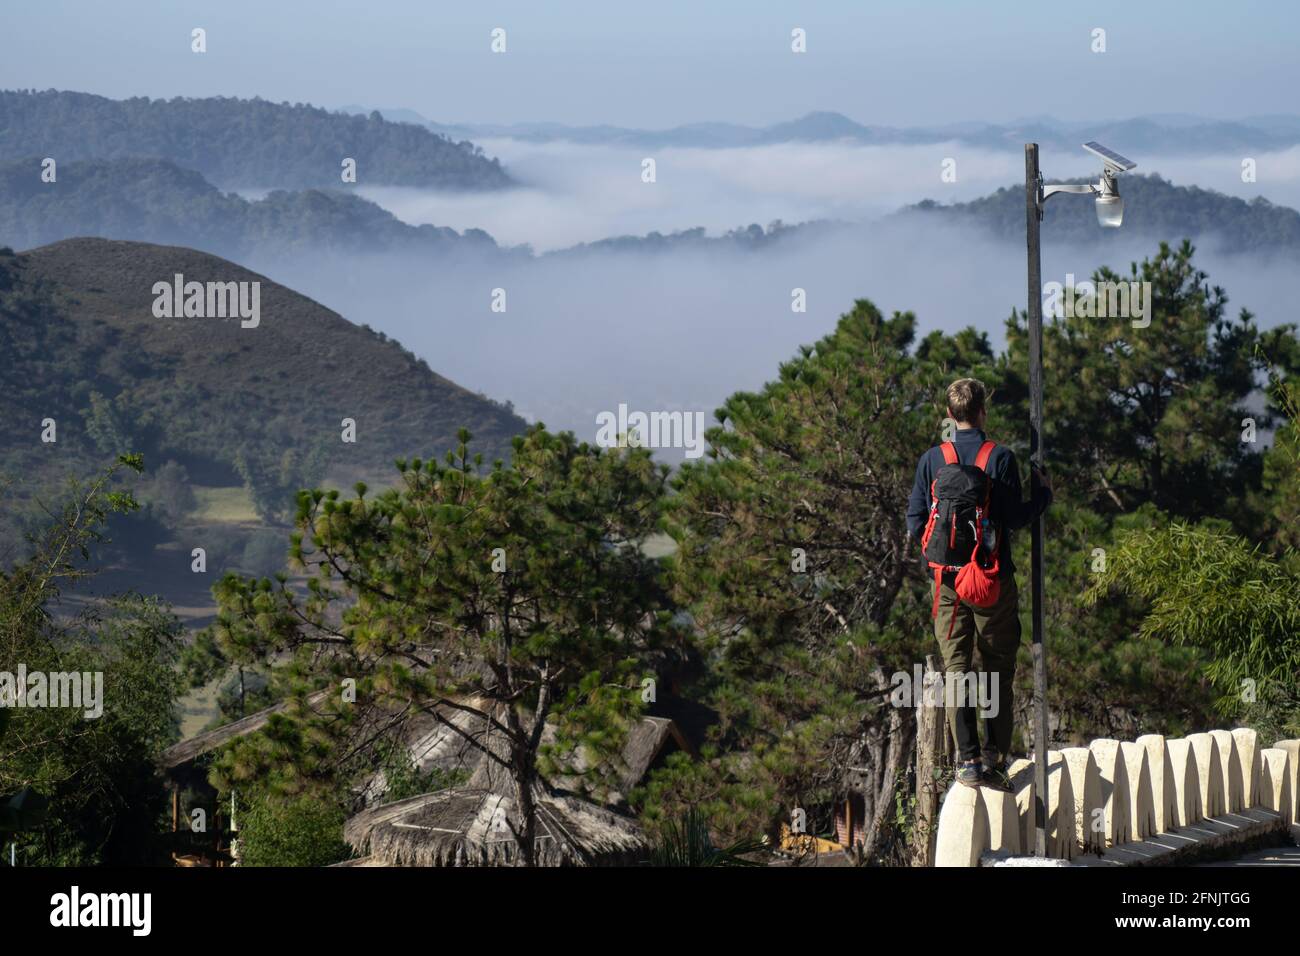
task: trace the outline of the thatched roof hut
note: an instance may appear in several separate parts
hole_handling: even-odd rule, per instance
[[[470,786],[495,787],[495,774],[481,747],[497,750],[504,757],[503,744],[485,721],[472,711],[450,706],[441,706],[413,714],[402,722],[399,734],[415,768],[424,773],[436,769],[463,774]],[[695,755],[693,747],[672,719],[645,715],[631,727],[620,754],[600,770],[601,786],[597,795],[601,802],[617,808],[625,808],[627,794],[670,753],[679,750]],[[157,759],[162,770],[174,777],[188,777],[195,761],[230,741],[262,730],[274,715],[290,708],[292,701],[281,701],[260,711],[169,747]],[[566,764],[573,771],[551,781],[556,790],[581,793],[590,788],[591,767],[581,754],[572,754]],[[381,801],[388,785],[383,771],[377,771],[361,788],[360,797],[366,806]],[[318,706],[329,692],[322,689],[306,697],[308,707]],[[475,697],[460,702],[471,707],[490,708],[489,704]],[[554,729],[548,726],[543,737],[545,743],[554,742]],[[384,715],[376,714],[360,728],[367,730]],[[196,780],[206,775],[199,771]]]
[[[519,864],[519,848],[505,821],[514,819],[515,798],[512,781],[504,766],[505,742],[483,717],[458,707],[447,706],[410,716],[401,726],[401,739],[418,770],[457,770],[469,774],[465,785],[367,808],[346,821],[344,837],[361,855],[343,866],[506,866]],[[619,756],[592,769],[581,754],[573,754],[565,764],[571,771],[536,787],[536,863],[545,866],[630,865],[645,859],[646,842],[640,826],[625,813],[627,793],[673,750],[695,751],[671,719],[645,716],[632,726]],[[283,702],[170,748],[161,757],[160,763],[170,774],[192,768],[195,760],[234,739],[263,729],[274,715],[290,704]],[[387,786],[381,770],[362,789],[365,803],[380,800]],[[588,789],[593,775],[600,780],[595,802],[576,795]],[[326,691],[309,696],[308,705],[318,704]],[[480,699],[467,699],[467,706],[487,707]],[[554,741],[554,729],[548,727],[543,739]]]
[[[486,724],[473,712],[443,705],[426,712],[416,712],[404,722],[400,738],[415,769],[425,774],[433,770],[463,774],[465,778],[472,774],[484,757],[474,742],[484,740]],[[360,796],[366,807],[381,801],[389,785],[383,769],[375,772],[361,787]],[[479,699],[471,698],[462,702],[474,707],[485,706]]]
[[[442,722],[407,741],[413,758],[420,767],[455,765],[474,768],[465,785],[369,808],[349,819],[344,828],[344,839],[364,857],[366,866],[511,866],[520,862],[519,847],[506,821],[515,821],[516,800],[513,781],[505,765],[507,753],[501,734],[481,720],[464,721],[457,713],[453,728]],[[605,806],[575,795],[582,786],[583,760],[573,760],[574,775],[535,785],[536,819],[535,852],[538,866],[631,865],[645,859],[646,841],[638,823],[617,810],[623,795],[639,782],[654,762],[671,748],[691,749],[671,720],[645,717],[632,727],[616,768],[610,788],[602,792]],[[472,736],[478,747],[462,747],[466,735]]]
[[[651,769],[672,752],[679,751],[696,756],[695,748],[688,740],[674,720],[665,717],[643,716],[631,730],[622,751],[623,771],[621,782],[624,795],[642,782]]]
[[[411,866],[512,866],[521,862],[517,842],[506,824],[513,811],[515,799],[500,790],[466,786],[427,794],[368,809],[348,820],[344,830],[345,840],[366,857],[364,865]],[[632,820],[584,800],[537,789],[535,853],[538,866],[630,865],[644,856],[645,840],[640,827]]]
[[[588,793],[610,807],[625,809],[628,793],[643,781],[648,772],[674,751],[680,750],[694,755],[694,749],[671,718],[644,716],[633,725],[619,754],[597,769],[581,753],[571,754],[565,763],[570,771],[549,781],[555,790],[577,794]],[[434,714],[419,714],[408,723],[404,743],[414,766],[423,773],[435,768],[466,773],[469,787],[499,789],[497,778],[503,774],[499,765],[486,757],[482,748],[496,751],[505,759],[504,741],[482,719],[466,711],[446,709]],[[388,785],[381,770],[363,788],[364,803],[373,804],[381,799]],[[555,741],[554,728],[548,725],[543,734],[543,742],[549,744]]]
[[[592,794],[611,807],[625,808],[628,794],[645,779],[646,775],[668,755],[678,749],[694,756],[695,751],[672,720],[661,717],[643,716],[632,726],[618,756],[607,763]],[[560,776],[551,781],[558,790],[580,793],[592,788],[593,781],[582,776],[593,769],[583,753],[571,754],[567,762],[573,773]]]
[[[163,770],[170,771],[188,764],[234,739],[258,731],[266,725],[271,715],[285,709],[286,704],[282,702],[207,732],[202,733],[169,747],[161,753],[157,761]]]
[[[199,758],[217,749],[230,741],[256,732],[265,727],[273,715],[286,710],[293,702],[289,700],[284,700],[252,714],[182,741],[167,748],[158,756],[158,765],[164,771],[171,772],[189,765]],[[307,697],[307,706],[314,706],[324,699],[328,691],[317,691]]]

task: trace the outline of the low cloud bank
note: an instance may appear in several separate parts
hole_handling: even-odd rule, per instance
[[[566,142],[537,144],[507,139],[484,142],[488,154],[499,156],[523,187],[501,192],[451,194],[401,188],[360,186],[360,192],[407,222],[486,230],[504,245],[529,244],[540,253],[615,236],[677,231],[702,225],[713,235],[748,223],[799,222],[818,219],[871,220],[928,197],[942,203],[968,201],[1023,180],[1023,154],[1019,150],[995,151],[952,142],[920,146],[866,146],[850,143],[790,143],[747,148],[641,150],[625,147],[580,145]],[[1300,147],[1250,157],[1235,155],[1193,157],[1134,155],[1141,172],[1156,172],[1178,185],[1197,185],[1249,200],[1262,195],[1277,204],[1300,207]],[[1081,150],[1043,155],[1045,173],[1052,178],[1091,176],[1099,172],[1092,157]],[[642,159],[656,160],[656,183],[642,183]],[[1242,161],[1254,159],[1256,182],[1242,182]],[[955,170],[955,181],[943,180],[944,170]]]
[[[1012,308],[1025,306],[1024,245],[992,241],[979,231],[905,220],[786,239],[758,251],[726,247],[661,251],[602,251],[558,257],[460,257],[454,262],[398,256],[329,259],[305,254],[262,255],[252,266],[336,309],[354,322],[368,324],[401,341],[444,376],[499,400],[511,400],[522,415],[595,441],[600,415],[619,410],[704,412],[710,425],[713,411],[732,391],[759,388],[798,347],[827,334],[856,298],[869,298],[884,311],[915,311],[921,333],[975,325],[1002,347],[1004,323]],[[1232,297],[1232,308],[1249,307],[1265,327],[1290,320],[1291,263],[1217,254],[1208,240],[1197,261]],[[1047,247],[1043,260],[1044,282],[1086,278],[1103,263],[1126,275],[1130,263],[1155,254],[1155,242],[1136,236],[1106,250]],[[792,312],[792,292],[804,289],[808,311]],[[504,313],[491,310],[497,289],[504,290]],[[680,451],[664,451],[664,460],[680,460]],[[1160,334],[1156,323],[1140,334]]]

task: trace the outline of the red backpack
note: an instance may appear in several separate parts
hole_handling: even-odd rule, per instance
[[[987,474],[987,462],[997,443],[985,440],[972,467],[960,464],[955,447],[950,441],[940,445],[945,462],[931,482],[931,509],[921,540],[923,552],[929,567],[934,571],[935,589],[932,617],[937,617],[942,576],[945,571],[956,571],[955,591],[962,601],[981,608],[993,607],[1000,595],[999,570],[1000,531],[990,518],[992,481]]]

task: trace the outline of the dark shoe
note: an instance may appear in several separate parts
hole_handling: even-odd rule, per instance
[[[1003,766],[991,766],[983,769],[980,778],[981,785],[995,790],[1011,793],[1015,790]]]
[[[983,774],[980,762],[976,761],[959,765],[956,772],[955,778],[958,783],[970,787],[978,787],[982,785]]]

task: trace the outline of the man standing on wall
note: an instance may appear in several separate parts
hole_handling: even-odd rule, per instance
[[[954,438],[927,451],[918,463],[907,511],[908,532],[919,540],[935,577],[934,626],[949,683],[955,680],[963,692],[947,715],[958,753],[957,781],[965,785],[1012,789],[1005,769],[1013,731],[1012,688],[1021,633],[1015,572],[1011,556],[1011,533],[1035,520],[1053,500],[1048,476],[1039,470],[1039,493],[1027,502],[1023,501],[1016,455],[1009,449],[988,440],[983,430],[987,420],[986,389],[980,381],[964,377],[947,388],[948,416],[957,423]],[[996,681],[997,701],[984,721],[984,744],[981,748],[973,689],[972,658],[977,647],[987,679]]]

